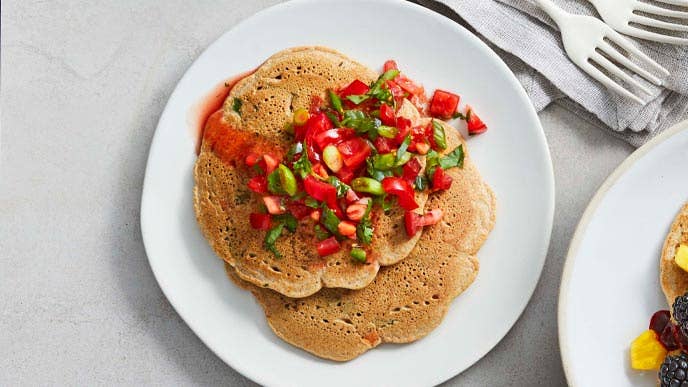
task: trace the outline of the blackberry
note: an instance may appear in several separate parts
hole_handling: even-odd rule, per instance
[[[679,326],[684,334],[688,334],[688,292],[682,296],[677,297],[674,302],[672,307],[673,311],[673,316]]]
[[[667,356],[660,367],[659,378],[661,387],[688,387],[688,355],[682,353],[677,356]]]

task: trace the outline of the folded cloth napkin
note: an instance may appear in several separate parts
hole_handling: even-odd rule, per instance
[[[472,30],[498,53],[515,74],[532,100],[536,110],[540,111],[554,101],[585,119],[636,146],[640,146],[661,131],[688,118],[688,46],[676,46],[645,41],[629,37],[640,49],[671,72],[663,87],[652,87],[653,95],[649,103],[642,106],[608,90],[577,67],[569,60],[564,50],[560,34],[552,20],[530,0],[414,0],[415,2],[445,15]],[[593,6],[585,0],[553,0],[563,8],[572,13],[598,16]]]

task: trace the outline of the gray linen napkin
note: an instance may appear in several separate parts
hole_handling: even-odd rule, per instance
[[[519,79],[538,111],[555,102],[574,112],[581,117],[636,146],[640,146],[658,133],[680,121],[688,119],[688,47],[662,44],[629,38],[637,44],[639,48],[672,73],[663,87],[653,87],[653,97],[647,105],[641,106],[610,91],[583,72],[569,60],[563,48],[560,35],[553,21],[533,3],[527,0],[413,0],[418,3],[445,15],[474,31],[498,53]],[[598,16],[593,6],[585,0],[554,0],[569,12]]]

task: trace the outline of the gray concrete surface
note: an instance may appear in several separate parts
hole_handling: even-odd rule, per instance
[[[221,33],[255,12],[277,1],[264,1],[53,1],[15,1],[2,1],[2,41],[0,197],[0,385],[254,385],[212,354],[175,313],[162,294],[151,273],[142,244],[139,225],[140,194],[147,152],[158,118],[174,85],[197,55]],[[491,386],[556,386],[565,384],[558,350],[556,312],[559,282],[569,240],[585,206],[605,177],[634,149],[591,126],[561,108],[552,107],[540,114],[553,157],[557,189],[555,222],[547,261],[535,294],[525,312],[503,341],[485,358],[446,385]]]

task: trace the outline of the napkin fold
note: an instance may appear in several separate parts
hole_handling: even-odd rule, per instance
[[[610,91],[585,73],[569,60],[564,50],[560,34],[554,22],[530,0],[413,0],[419,4],[443,14],[473,31],[498,53],[520,81],[538,112],[554,101],[586,120],[635,146],[639,146],[663,130],[688,118],[688,46],[677,46],[650,42],[627,37],[645,53],[672,73],[662,87],[652,86],[653,95],[644,107]],[[591,4],[582,0],[553,0],[569,12],[599,17]]]

